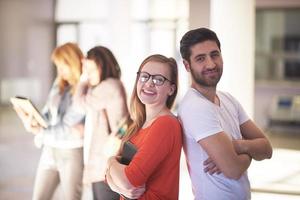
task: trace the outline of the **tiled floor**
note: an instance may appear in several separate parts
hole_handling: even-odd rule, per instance
[[[31,199],[32,189],[36,167],[39,159],[40,150],[35,148],[32,139],[32,135],[24,131],[21,123],[14,112],[9,108],[0,107],[0,170],[1,174],[0,179],[0,200],[24,200]],[[291,200],[300,199],[300,129],[298,134],[287,134],[277,133],[269,134],[274,150],[273,159],[261,162],[253,162],[249,170],[249,176],[253,190],[252,195],[252,200]],[[191,189],[188,175],[183,158],[182,167],[180,193],[180,200],[192,199]],[[59,199],[57,197],[53,199]]]

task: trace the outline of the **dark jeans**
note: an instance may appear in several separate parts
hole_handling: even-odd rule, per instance
[[[103,181],[99,181],[101,182],[96,182],[92,183],[92,188],[93,192],[94,200],[118,200],[120,199],[120,195],[117,193],[111,190],[109,186]]]

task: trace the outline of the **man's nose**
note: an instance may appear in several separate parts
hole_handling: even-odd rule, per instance
[[[216,67],[216,64],[213,59],[209,56],[207,58],[206,68],[212,69]]]

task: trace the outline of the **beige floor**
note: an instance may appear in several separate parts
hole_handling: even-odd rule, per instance
[[[0,170],[1,174],[0,179],[0,200],[24,200],[31,199],[32,189],[35,171],[39,158],[40,150],[35,148],[32,141],[32,135],[24,131],[21,123],[11,108],[0,107]],[[273,159],[261,162],[253,162],[249,170],[249,176],[252,187],[252,200],[289,200],[300,199],[300,131],[296,130],[293,134],[283,133],[268,133],[274,148]],[[183,157],[180,190],[180,200],[192,199],[190,183]]]

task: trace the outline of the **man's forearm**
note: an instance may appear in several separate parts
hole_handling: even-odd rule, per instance
[[[234,166],[230,169],[226,171],[223,172],[224,175],[229,178],[238,180],[248,168],[250,165],[251,161],[251,157],[249,155],[245,154],[241,154],[239,155],[238,155],[235,161],[235,162]]]
[[[243,140],[234,140],[233,142],[235,149],[238,154],[247,154],[256,160],[261,160],[269,158],[273,157],[272,156],[272,148],[270,144],[266,138],[255,138],[257,139]]]

